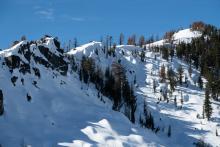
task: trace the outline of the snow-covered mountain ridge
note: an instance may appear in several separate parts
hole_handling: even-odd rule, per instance
[[[202,35],[203,34],[199,31],[195,31],[191,30],[191,28],[187,29],[185,29],[175,32],[172,36],[172,40],[173,44],[178,44],[182,42],[189,43],[190,43],[193,38],[201,37]],[[148,46],[161,46],[166,44],[170,44],[167,41],[167,39],[163,39],[149,44],[146,45]]]
[[[214,146],[220,146],[220,138],[214,134],[217,128],[219,131],[219,103],[213,103],[213,120],[208,122],[206,119],[201,119],[202,111],[202,105],[204,98],[204,91],[199,89],[196,83],[200,72],[193,67],[191,77],[188,72],[189,65],[175,57],[170,61],[164,60],[159,53],[152,52],[150,48],[152,45],[146,45],[144,60],[142,58],[143,48],[131,45],[119,45],[115,47],[114,54],[107,54],[107,49],[103,43],[94,41],[71,50],[65,54],[60,48],[59,43],[55,38],[50,37],[46,37],[42,39],[34,42],[22,41],[11,48],[0,52],[1,59],[0,62],[2,66],[0,88],[2,91],[4,99],[4,113],[0,118],[0,144],[3,146],[30,146],[34,147],[43,146],[47,147],[52,146],[136,146],[191,146],[200,139],[203,139]],[[124,67],[127,78],[129,82],[134,84],[134,90],[137,101],[137,108],[135,114],[135,124],[132,124],[123,114],[122,108],[120,112],[112,111],[112,101],[103,95],[103,99],[98,98],[96,87],[92,84],[85,84],[79,80],[78,70],[83,56],[91,57],[103,71],[114,63],[119,63]],[[187,83],[182,85],[178,85],[173,93],[169,98],[169,102],[161,100],[161,92],[166,87],[170,87],[165,83],[161,83],[159,74],[160,68],[164,65],[168,69],[167,67],[171,67],[177,74],[180,64],[183,68],[183,79],[187,79]],[[144,112],[144,102],[146,102],[148,110],[154,118],[154,130],[142,128],[138,121]],[[185,41],[190,41],[191,38],[201,36],[199,32],[190,33],[189,29],[178,32],[174,34],[174,42]],[[72,71],[70,57],[73,57],[77,67],[76,71]],[[166,136],[169,131],[169,126],[171,126],[171,137]],[[153,88],[154,82],[156,82],[156,93]],[[158,42],[152,44],[158,45]],[[174,100],[176,98],[176,107]]]

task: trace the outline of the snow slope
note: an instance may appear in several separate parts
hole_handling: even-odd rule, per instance
[[[189,75],[188,70],[189,66],[185,63],[175,57],[172,62],[164,60],[158,53],[151,52],[149,47],[147,45],[146,60],[144,63],[140,61],[139,55],[142,49],[134,46],[122,45],[116,47],[115,53],[115,57],[110,57],[106,58],[104,53],[102,44],[99,42],[92,42],[70,51],[68,54],[72,54],[79,61],[83,55],[85,55],[95,59],[95,60],[99,66],[106,67],[110,65],[115,61],[120,60],[122,65],[125,67],[127,76],[132,83],[136,75],[137,80],[137,84],[135,89],[136,93],[138,106],[136,114],[136,118],[138,122],[138,116],[142,113],[143,101],[147,101],[148,106],[153,114],[155,120],[155,124],[161,129],[157,135],[164,140],[170,146],[193,146],[194,143],[201,139],[215,146],[220,145],[220,138],[215,136],[216,129],[219,130],[220,120],[219,113],[220,115],[219,103],[213,101],[213,107],[215,111],[213,114],[213,120],[209,122],[205,119],[197,118],[202,116],[202,109],[204,98],[204,91],[199,89],[196,83],[200,72],[194,69],[191,78]],[[159,83],[159,70],[162,65],[166,67],[172,67],[176,73],[179,66],[183,66],[184,71],[184,75],[183,79],[187,78],[187,85],[177,86],[176,90],[168,103],[165,101],[157,101],[161,96],[160,90],[167,86],[163,83]],[[174,34],[174,41],[191,41],[192,38],[202,35],[198,32],[192,32],[189,28],[178,32]],[[172,138],[167,138],[168,125],[172,125]],[[156,80],[158,84],[156,93],[153,92],[153,80]],[[177,97],[177,107],[174,106],[174,97]],[[181,95],[183,98],[183,104],[180,103]],[[152,44],[159,44],[163,41],[160,41]],[[94,52],[98,48],[98,55]]]
[[[156,134],[149,129],[141,128],[138,123],[132,124],[123,114],[123,112],[116,112],[112,110],[112,103],[108,98],[104,97],[104,102],[97,97],[97,91],[91,83],[89,86],[80,82],[77,73],[73,72],[68,68],[66,76],[61,74],[63,69],[58,69],[53,67],[53,62],[39,49],[39,45],[48,48],[50,52],[62,61],[70,62],[58,49],[53,38],[45,38],[43,42],[37,41],[37,43],[30,44],[30,51],[32,54],[29,62],[24,55],[18,53],[19,47],[27,42],[22,42],[11,48],[0,52],[0,73],[0,88],[3,92],[4,98],[4,115],[0,117],[0,143],[3,147],[7,146],[12,147],[23,146],[40,147],[63,146],[69,147],[106,146],[114,147],[127,146],[127,147],[134,146],[167,146],[171,147],[184,146],[195,146],[192,144],[200,139],[202,139],[214,146],[220,146],[220,138],[215,136],[216,128],[220,133],[220,104],[214,101],[212,105],[214,109],[212,120],[208,122],[206,119],[197,118],[198,114],[202,116],[202,108],[204,97],[204,91],[199,89],[195,82],[199,75],[199,71],[194,69],[191,78],[187,71],[188,65],[175,57],[172,62],[163,60],[159,53],[151,52],[149,47],[156,45],[164,45],[163,40],[147,46],[145,62],[141,62],[139,54],[142,50],[141,48],[129,45],[121,45],[116,47],[115,52],[115,56],[106,56],[106,51],[102,43],[94,41],[71,50],[66,54],[74,57],[78,66],[83,55],[93,58],[96,62],[103,70],[114,62],[119,62],[124,66],[129,81],[133,82],[135,78],[137,82],[134,88],[137,100],[136,122],[138,122],[139,117],[143,112],[143,104],[145,100],[149,109],[154,117],[155,127],[161,128]],[[161,95],[159,91],[167,85],[163,83],[159,83],[159,69],[163,65],[172,67],[176,71],[181,64],[184,69],[184,78],[188,78],[188,85],[178,86],[175,92],[178,107],[174,107],[174,95],[170,100],[168,104],[166,101],[158,101]],[[22,61],[30,65],[31,71],[25,74],[21,73],[19,68],[15,68],[12,73],[9,68],[5,63],[5,57],[9,57],[12,55],[18,55]],[[189,40],[200,33],[191,33],[189,29],[184,31],[180,31],[174,34],[176,40]],[[34,75],[33,67],[38,68],[41,74],[40,78]],[[157,92],[153,93],[153,80],[157,80]],[[33,55],[45,60],[45,64],[35,60]],[[10,79],[16,75],[18,78],[14,86]],[[171,124],[171,137],[167,137],[168,127]],[[32,97],[31,101],[27,102],[26,94]],[[182,105],[180,100],[182,94],[184,101]],[[37,86],[32,83],[37,80]],[[24,78],[24,84],[20,81]]]
[[[76,73],[71,74],[68,72],[66,76],[63,76],[57,71],[47,67],[35,61],[31,55],[30,66],[38,68],[41,74],[40,78],[34,75],[31,68],[31,73],[23,74],[19,72],[19,68],[15,68],[11,74],[8,66],[4,64],[3,65],[5,56],[14,55],[20,56],[22,60],[26,60],[23,54],[19,54],[18,51],[22,42],[11,48],[0,52],[1,73],[0,80],[0,88],[3,92],[4,98],[4,107],[5,111],[3,116],[0,116],[0,144],[4,147],[18,147],[23,146],[40,147],[71,146],[93,146],[91,145],[100,146],[106,145],[111,146],[157,146],[164,145],[154,133],[143,130],[137,125],[133,125],[123,114],[111,110],[111,103],[106,99],[105,103],[101,102],[97,97],[97,92],[93,87],[88,87],[80,82]],[[43,43],[38,43],[38,45],[32,44],[31,43],[30,48],[35,50],[31,53],[47,58],[39,51],[38,47]],[[51,53],[57,53],[57,49],[54,45],[53,39],[49,39],[49,43],[43,45],[49,48]],[[18,77],[14,87],[10,79],[13,75]],[[27,94],[32,97],[30,102],[28,102],[26,96]],[[37,81],[37,86],[33,85],[33,81]],[[23,85],[21,81],[22,77],[25,80]]]

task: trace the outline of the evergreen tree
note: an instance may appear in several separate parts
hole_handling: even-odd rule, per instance
[[[143,49],[141,52],[140,58],[141,56],[141,61],[144,62],[145,60],[145,51]]]
[[[120,45],[124,44],[124,37],[123,33],[120,34],[119,43]]]
[[[163,65],[162,64],[160,71],[159,75],[160,74],[161,81],[162,83],[165,82],[166,76],[165,66]]]
[[[74,47],[75,49],[78,45],[78,43],[77,38],[74,38],[74,41],[73,45],[74,43]]]
[[[0,92],[0,116],[3,115],[4,111],[3,97],[3,94],[1,89]]]
[[[174,51],[173,47],[171,47],[170,52],[171,62],[172,62],[174,55],[175,51]]]
[[[112,48],[112,43],[113,37],[111,36],[109,36],[109,42],[110,46],[109,44],[110,48]]]
[[[142,48],[145,43],[145,39],[143,35],[141,37],[140,35],[139,42],[139,46]]]
[[[128,38],[128,43],[126,44],[131,45],[135,45],[136,47],[136,35],[134,34]]]
[[[152,114],[151,116],[151,112],[148,111],[146,102],[144,100],[144,107],[143,105],[144,109],[143,107],[144,111],[144,117],[143,126],[150,129],[154,130],[155,129],[154,126],[154,120]]]
[[[174,98],[174,103],[175,107],[177,107],[177,103],[176,94]]]
[[[143,120],[141,116],[141,115],[140,113],[139,119],[139,123],[141,126],[141,127],[145,126],[142,124],[144,124]]]
[[[181,64],[178,69],[178,73],[179,81],[180,85],[182,85],[183,71],[184,72]]]
[[[167,47],[163,46],[162,46],[160,50],[161,50],[162,54],[162,58],[168,61],[169,59],[169,49]]]
[[[114,62],[112,65],[112,72],[115,80],[114,89],[114,94],[113,99],[114,99],[113,103],[114,101],[113,109],[115,110],[119,110],[120,108],[120,107],[122,100],[122,87],[125,81],[125,78],[124,69],[121,65],[121,64]]]
[[[192,72],[192,68],[191,63],[188,69],[188,72],[191,78]]]
[[[153,83],[153,88],[155,94],[156,92],[156,82],[154,78]]]
[[[203,81],[201,75],[198,77],[198,85],[200,89],[203,89]]]
[[[171,135],[171,125],[169,125],[167,134],[169,138]]]
[[[210,98],[210,92],[208,87],[207,85],[205,92],[204,108],[204,112],[206,117],[207,117],[208,120],[210,120],[212,113],[212,108]]]
[[[176,77],[174,70],[173,72],[172,68],[169,68],[167,72],[167,76],[169,81],[170,87],[170,89],[173,93],[175,91],[176,83],[175,75]]]
[[[183,100],[183,95],[181,90],[181,97],[180,102],[181,100],[181,104],[182,106],[184,101]]]
[[[25,35],[24,34],[21,38],[21,41],[27,40]]]

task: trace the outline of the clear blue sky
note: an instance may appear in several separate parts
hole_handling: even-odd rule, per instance
[[[138,35],[142,34],[148,37],[152,35],[161,35],[165,32],[171,29],[177,29],[181,27],[187,28],[191,22],[199,20],[219,26],[220,26],[220,0],[1,0],[0,9],[0,48],[6,48],[11,45],[12,41],[20,39],[23,34],[29,39],[38,39],[45,34],[49,34],[54,36],[58,36],[62,43],[74,38],[76,36],[81,44],[93,40],[99,40],[101,36],[108,35],[106,34],[112,35],[117,42],[120,32],[123,32],[127,36],[134,33]]]

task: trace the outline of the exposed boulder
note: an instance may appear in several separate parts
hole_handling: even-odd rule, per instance
[[[26,97],[28,102],[30,102],[32,98],[28,93],[27,93]]]

